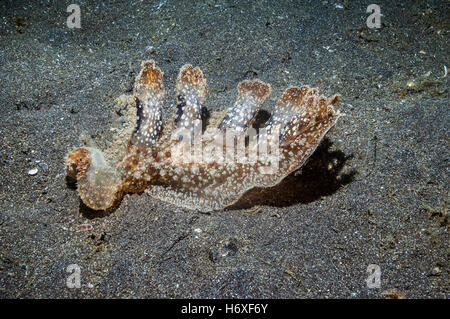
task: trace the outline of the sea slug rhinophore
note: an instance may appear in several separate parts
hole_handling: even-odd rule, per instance
[[[238,97],[234,105],[216,126],[211,125],[205,129],[202,124],[202,108],[206,95],[206,81],[201,70],[190,65],[183,65],[176,81],[176,105],[172,120],[166,126],[162,120],[162,107],[166,94],[163,83],[163,72],[156,66],[154,61],[144,61],[140,72],[136,79],[133,95],[137,116],[137,120],[120,157],[108,156],[108,150],[103,152],[93,147],[80,147],[70,152],[65,159],[67,175],[77,180],[78,193],[85,205],[95,210],[105,210],[116,204],[123,194],[144,191],[152,197],[186,208],[202,211],[210,211],[224,208],[236,202],[246,191],[255,187],[270,187],[276,185],[286,176],[303,165],[316,148],[329,129],[334,126],[340,115],[332,106],[339,100],[337,95],[327,98],[319,94],[317,89],[306,86],[286,88],[267,122],[258,132],[252,126],[259,110],[271,91],[271,86],[259,80],[243,81],[238,84]]]

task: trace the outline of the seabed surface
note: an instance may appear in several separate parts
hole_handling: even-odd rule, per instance
[[[383,298],[393,291],[408,298],[447,298],[449,293],[449,109],[449,1],[380,1],[381,29],[368,29],[366,7],[374,1],[166,1],[85,1],[81,2],[81,28],[69,29],[66,23],[70,1],[1,1],[0,7],[0,298],[202,297],[207,298]],[[236,86],[241,80],[257,78],[272,85],[273,91],[263,108],[269,113],[285,88],[291,85],[317,86],[324,95],[341,94],[338,110],[345,113],[304,167],[287,178],[280,186],[253,194],[236,207],[207,214],[182,209],[141,194],[126,195],[116,210],[106,213],[91,211],[80,202],[75,183],[66,178],[64,156],[87,140],[105,149],[116,130],[121,128],[125,111],[115,100],[123,94],[131,94],[133,82],[143,60],[154,59],[165,74],[165,85],[169,95],[162,115],[169,120],[175,100],[172,94],[178,69],[187,62],[201,67],[209,84],[205,108],[213,113],[232,106],[237,95]],[[66,287],[67,267],[73,263],[81,268],[81,289]],[[380,288],[367,287],[368,265],[377,264],[381,272]]]

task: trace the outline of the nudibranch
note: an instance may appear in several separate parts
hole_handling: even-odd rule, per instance
[[[326,97],[319,94],[317,89],[306,86],[289,88],[284,91],[267,122],[256,130],[254,126],[256,115],[271,92],[271,86],[259,80],[244,80],[237,85],[238,96],[235,104],[214,123],[204,127],[202,123],[202,106],[206,97],[206,81],[200,68],[187,64],[182,67],[177,78],[175,87],[176,103],[171,121],[167,124],[163,123],[162,108],[166,93],[163,82],[163,73],[152,60],[142,62],[141,70],[136,79],[131,104],[138,120],[132,120],[127,138],[123,141],[122,152],[116,144],[111,146],[116,155],[110,150],[102,151],[94,147],[80,147],[70,152],[65,159],[67,175],[76,179],[79,196],[85,205],[95,210],[105,210],[117,203],[125,193],[144,192],[155,198],[182,207],[205,212],[222,209],[233,204],[247,191],[255,187],[270,187],[276,185],[285,177],[302,166],[317,147],[326,133],[334,126],[341,114],[332,107],[340,98],[336,95]]]

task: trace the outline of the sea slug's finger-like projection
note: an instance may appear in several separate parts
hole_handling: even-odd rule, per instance
[[[133,95],[133,102],[136,108],[137,119],[124,146],[113,144],[112,149],[123,149],[119,156],[112,156],[110,149],[104,152],[92,147],[81,147],[70,152],[65,159],[67,175],[77,180],[79,195],[85,205],[96,210],[105,210],[116,204],[124,193],[145,192],[154,198],[186,208],[204,211],[218,210],[233,204],[247,191],[255,187],[270,187],[276,185],[285,177],[303,165],[317,147],[324,136],[335,124],[340,115],[332,106],[339,100],[337,95],[327,98],[319,94],[316,89],[305,86],[286,89],[266,124],[256,132],[252,125],[259,110],[271,92],[271,86],[258,80],[244,81],[238,84],[238,95],[235,103],[221,120],[202,131],[202,106],[206,97],[206,81],[201,70],[190,65],[183,66],[178,76],[175,89],[176,103],[172,120],[165,125],[162,121],[162,107],[166,94],[163,83],[163,72],[156,66],[154,61],[144,61],[140,72],[136,79]]]
[[[161,131],[162,125],[162,104],[164,100],[165,94],[163,83],[163,73],[151,63],[143,63],[141,71],[136,80],[134,91],[134,97],[137,109],[137,121],[136,126],[131,138],[132,144],[138,144],[149,147],[156,141]]]

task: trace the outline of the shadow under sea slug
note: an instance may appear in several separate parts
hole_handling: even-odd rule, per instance
[[[314,151],[330,128],[334,126],[340,115],[332,106],[339,100],[337,95],[327,98],[319,94],[317,89],[306,86],[286,88],[267,122],[257,133],[252,125],[260,108],[271,92],[271,86],[258,80],[243,81],[238,84],[238,97],[234,105],[221,120],[202,131],[201,113],[206,94],[206,81],[201,70],[190,65],[184,65],[177,76],[175,92],[177,102],[172,120],[166,126],[162,121],[162,107],[166,94],[163,83],[163,72],[156,66],[154,61],[144,61],[135,82],[133,95],[137,120],[119,156],[109,156],[108,150],[103,152],[93,147],[81,147],[70,152],[65,159],[67,175],[77,180],[79,195],[85,205],[95,210],[109,209],[125,193],[144,191],[153,197],[185,208],[206,211],[218,210],[233,204],[248,190],[257,187],[272,187],[292,172],[302,166]],[[119,145],[111,145],[117,149]]]

